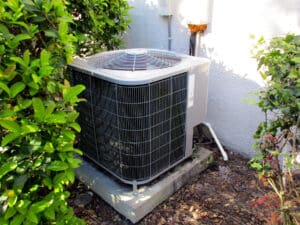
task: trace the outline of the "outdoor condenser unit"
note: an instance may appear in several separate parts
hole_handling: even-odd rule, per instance
[[[129,184],[142,184],[147,183],[176,165],[191,155],[193,150],[193,128],[204,121],[206,114],[209,59],[194,57],[161,50],[149,49],[126,49],[122,50],[105,52],[84,58],[77,58],[70,66],[73,84],[83,84],[87,87],[82,97],[87,101],[79,104],[80,116],[78,120],[82,128],[79,143],[84,155],[122,181]]]

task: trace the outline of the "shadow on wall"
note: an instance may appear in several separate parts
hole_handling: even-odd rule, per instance
[[[259,122],[264,120],[264,115],[256,105],[251,105],[244,100],[247,98],[257,99],[255,95],[250,93],[256,91],[261,88],[256,82],[248,79],[240,74],[236,74],[232,70],[228,69],[224,63],[212,60],[211,62],[208,93],[208,103],[207,120],[215,130],[222,143],[231,150],[236,151],[248,157],[254,156],[255,152],[251,147],[254,142],[253,135],[257,128]],[[206,49],[204,45],[202,49],[201,56],[208,57],[207,51],[213,51],[213,49]]]
[[[264,115],[256,105],[251,106],[243,102],[243,98],[248,97],[250,92],[254,92],[260,89],[263,83],[260,78],[256,70],[256,64],[251,58],[250,51],[253,46],[249,37],[252,34],[259,36],[263,35],[268,38],[275,36],[282,35],[288,32],[299,32],[300,16],[299,12],[300,8],[300,0],[291,0],[283,1],[279,0],[269,1],[262,1],[256,0],[243,2],[239,2],[234,0],[226,1],[215,1],[213,5],[213,14],[210,28],[212,32],[205,32],[202,39],[203,43],[200,51],[200,55],[211,59],[211,66],[209,82],[209,92],[207,120],[211,123],[222,143],[231,150],[240,152],[248,156],[252,156],[255,152],[251,147],[255,141],[252,137],[257,127],[259,122],[264,120]]]
[[[249,105],[243,102],[243,98],[248,97],[250,92],[256,91],[260,88],[259,84],[255,82],[255,66],[248,64],[248,49],[249,35],[247,30],[233,29],[238,35],[234,36],[225,34],[223,29],[227,28],[222,25],[225,17],[229,22],[239,23],[234,16],[227,18],[231,13],[227,11],[222,11],[225,3],[221,1],[211,1],[209,6],[210,10],[209,17],[210,23],[207,30],[204,34],[204,43],[200,51],[200,55],[212,59],[209,82],[209,89],[207,121],[211,123],[222,143],[231,150],[237,151],[248,156],[252,156],[255,152],[250,148],[254,142],[252,137],[258,125],[264,118],[258,107]],[[129,4],[135,7],[131,12],[133,21],[131,28],[127,33],[125,40],[127,48],[136,48],[140,47],[166,49],[168,48],[168,29],[167,18],[160,16],[158,0],[128,0]],[[172,28],[172,50],[178,52],[187,54],[189,47],[189,31],[187,27],[189,10],[198,10],[194,5],[187,4],[188,0],[177,0],[175,5],[173,5]],[[222,19],[215,11],[217,8],[217,13],[223,13]],[[231,65],[235,70],[228,69],[227,65]],[[243,71],[247,71],[247,76],[243,75]],[[232,53],[228,59],[228,53]],[[299,1],[297,0],[287,0],[290,1]],[[239,15],[243,16],[242,11]],[[243,6],[245,3],[239,3]]]

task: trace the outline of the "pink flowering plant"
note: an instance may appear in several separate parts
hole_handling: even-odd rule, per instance
[[[258,153],[256,157],[251,160],[251,166],[257,170],[259,179],[267,183],[279,198],[279,207],[277,210],[279,217],[278,223],[286,225],[299,224],[300,191],[299,182],[297,183],[295,176],[300,167],[299,157],[300,157],[299,131],[300,115],[300,37],[292,34],[288,34],[284,37],[276,37],[267,43],[262,37],[258,42],[254,50],[256,58],[258,62],[258,69],[262,77],[266,82],[266,87],[258,92],[259,101],[258,105],[265,114],[265,121],[260,123],[254,136],[258,140],[254,147]]]

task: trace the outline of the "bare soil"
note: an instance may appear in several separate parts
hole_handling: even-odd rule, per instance
[[[264,195],[270,191],[259,182],[255,175],[255,171],[250,168],[248,164],[248,160],[236,153],[229,152],[230,161],[224,162],[220,156],[215,146],[209,146],[214,153],[215,160],[208,169],[199,174],[167,200],[162,203],[143,219],[137,225],[162,225],[164,224],[177,225],[257,225],[266,224],[266,217],[271,213],[264,208],[258,207],[255,203],[259,197]],[[94,193],[90,202],[84,206],[76,204],[76,198],[81,194],[86,192],[91,193],[83,184],[77,181],[70,189],[71,193],[71,197],[68,202],[74,209],[75,214],[83,219],[90,225],[128,225],[132,223],[118,213],[98,196]]]

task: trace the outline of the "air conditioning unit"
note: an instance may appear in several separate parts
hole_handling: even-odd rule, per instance
[[[83,151],[85,156],[126,184],[144,184],[152,180],[192,155],[193,149],[193,128],[204,121],[206,115],[207,101],[208,73],[210,63],[208,59],[179,54],[163,50],[147,49],[127,49],[122,50],[105,52],[84,58],[77,58],[70,66],[73,84],[83,84],[87,87],[82,97],[88,100],[77,107],[81,115],[78,120],[82,128],[79,140],[79,146]]]

